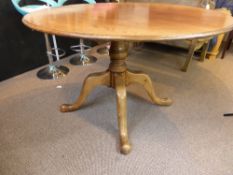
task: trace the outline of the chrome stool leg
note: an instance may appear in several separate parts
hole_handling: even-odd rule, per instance
[[[73,65],[82,65],[80,66],[91,64],[96,62],[97,60],[97,58],[91,55],[86,54],[85,51],[91,48],[91,47],[85,45],[83,39],[80,39],[80,45],[72,46],[71,45],[71,50],[76,51],[74,52],[81,53],[77,56],[76,54],[73,58],[70,59],[70,63]]]
[[[53,45],[54,43],[54,49],[57,61],[59,61],[61,56],[62,58],[65,54],[64,52],[64,55],[59,55],[59,52],[57,44],[55,35],[52,35]]]
[[[57,47],[56,39],[54,35],[52,36],[54,45],[54,48],[52,49],[49,41],[48,34],[44,34],[47,51],[48,61],[49,59],[49,65],[47,67],[43,68],[37,72],[37,74],[38,78],[43,79],[58,79],[62,77],[64,77],[68,74],[69,70],[67,67],[60,65],[55,65],[53,59],[53,57],[56,56],[57,61],[61,60],[58,58],[65,55],[65,51],[64,53],[59,55],[59,49]],[[55,56],[53,53],[54,50],[55,54]]]
[[[97,48],[97,53],[101,54],[105,55],[103,54],[109,55],[110,43],[109,41],[107,44],[106,42],[106,45],[102,47],[101,46],[98,50]]]

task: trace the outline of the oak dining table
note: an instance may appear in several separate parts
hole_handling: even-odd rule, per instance
[[[60,108],[60,112],[68,112],[78,110],[83,104],[86,98],[95,87],[102,85],[109,87],[114,88],[116,92],[118,125],[120,140],[120,152],[127,155],[131,150],[132,146],[128,138],[127,119],[127,95],[126,88],[129,84],[138,83],[142,85],[145,89],[152,102],[157,105],[168,106],[172,104],[172,100],[168,98],[162,98],[158,96],[153,87],[152,81],[148,75],[142,72],[134,71],[128,69],[126,63],[128,47],[128,42],[135,41],[157,41],[187,39],[197,39],[216,35],[233,30],[233,20],[231,16],[216,10],[208,10],[195,7],[159,3],[98,3],[96,4],[87,4],[69,5],[57,8],[46,9],[26,15],[23,19],[23,23],[27,26],[37,31],[52,34],[69,37],[89,39],[110,40],[111,44],[109,53],[110,61],[109,67],[105,71],[91,74],[85,78],[80,94],[76,101],[72,104],[63,104]]]

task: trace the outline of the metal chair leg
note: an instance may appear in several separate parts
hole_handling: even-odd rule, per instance
[[[104,55],[103,54],[109,55],[110,43],[111,42],[107,42],[104,46],[99,48],[98,50],[97,48],[97,53]]]
[[[62,77],[64,77],[68,74],[69,70],[67,67],[63,66],[58,66],[54,64],[52,50],[49,40],[48,34],[44,33],[46,47],[47,51],[47,54],[49,62],[49,65],[44,68],[43,68],[37,72],[37,74],[38,78],[43,79],[58,79]],[[57,60],[59,60],[59,55],[57,47],[56,42],[54,43],[55,51],[55,52]],[[54,40],[54,37],[53,38]]]
[[[58,50],[56,39],[55,35],[52,35],[53,43],[56,57],[57,61],[61,60],[60,59],[59,55]]]
[[[90,49],[90,47],[85,45],[83,39],[80,39],[80,45],[74,46],[71,47],[72,50],[80,54],[77,57],[76,55],[72,58],[70,59],[70,63],[73,65],[82,65],[80,66],[91,64],[96,62],[97,60],[97,58],[91,55],[87,54],[86,55],[86,50]]]

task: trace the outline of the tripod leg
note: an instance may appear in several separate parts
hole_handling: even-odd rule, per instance
[[[127,127],[127,95],[125,82],[124,77],[120,76],[121,75],[117,75],[114,77],[115,81],[115,87],[117,99],[117,112],[119,129],[120,141],[120,149],[121,153],[126,154],[128,154],[131,150],[131,146],[129,143]]]
[[[137,72],[133,72],[127,71],[127,84],[138,83],[144,86],[145,89],[148,95],[154,104],[160,105],[163,106],[168,106],[172,104],[172,100],[171,100],[167,98],[161,98],[155,93],[152,82],[150,78],[147,74]]]
[[[110,86],[110,74],[107,70],[107,72],[94,73],[89,75],[85,80],[83,84],[82,91],[81,89],[80,95],[76,101],[75,103],[71,104],[65,104],[61,105],[60,110],[62,112],[68,112],[78,110],[80,107],[82,105],[89,94],[96,86],[101,85]]]

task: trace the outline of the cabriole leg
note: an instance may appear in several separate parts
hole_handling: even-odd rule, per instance
[[[168,106],[172,104],[172,100],[168,98],[161,98],[155,93],[152,82],[150,78],[147,74],[139,72],[137,72],[127,71],[127,84],[138,83],[142,85],[145,89],[148,95],[154,104],[164,106]]]
[[[120,142],[120,149],[121,153],[126,154],[128,154],[131,150],[131,146],[129,143],[127,125],[127,95],[125,81],[125,76],[120,74],[115,74],[114,76],[115,86],[117,101],[117,113],[119,130]]]
[[[79,96],[75,103],[71,104],[65,104],[61,105],[60,110],[62,112],[68,112],[78,110],[80,107],[82,105],[89,94],[96,86],[101,85],[110,86],[110,75],[109,71],[105,71],[107,72],[94,73],[89,75],[85,80],[83,84],[83,86]]]

